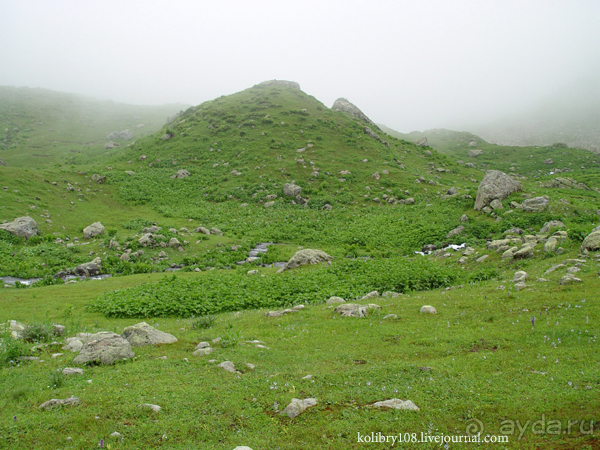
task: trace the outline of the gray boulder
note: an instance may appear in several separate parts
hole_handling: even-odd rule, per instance
[[[336,307],[333,311],[339,314],[343,317],[357,317],[359,318],[366,317],[371,309],[375,310],[379,310],[382,308],[378,305],[374,304],[361,305],[352,303],[343,303]]]
[[[170,246],[168,247],[176,248],[181,246],[181,242],[176,238],[174,237],[170,239],[168,245]]]
[[[302,190],[302,188],[292,183],[287,183],[283,185],[283,192],[284,196],[289,197],[295,197],[301,194]]]
[[[449,239],[455,236],[462,234],[465,229],[465,227],[461,225],[448,232],[445,238]]]
[[[197,233],[202,233],[206,235],[210,235],[211,234],[210,230],[202,226],[199,226],[193,231]]]
[[[304,249],[295,253],[289,261],[278,271],[282,271],[296,268],[304,265],[311,264],[317,264],[323,262],[331,261],[333,258],[325,252],[320,250],[308,249]]]
[[[552,228],[565,228],[565,224],[561,221],[557,220],[551,220],[553,221],[546,222],[540,230],[539,233],[541,234],[545,234],[549,232]]]
[[[485,175],[479,186],[474,207],[475,210],[481,210],[492,202],[492,200],[497,199],[501,201],[508,197],[512,193],[523,190],[520,182],[514,180],[503,172],[495,170],[488,170]]]
[[[102,268],[102,264],[101,259],[97,257],[90,262],[81,264],[75,267],[72,271],[73,274],[79,276],[83,276],[87,277],[100,275]]]
[[[421,147],[425,147],[429,146],[428,141],[426,136],[415,141],[414,144]]]
[[[479,149],[474,149],[476,150],[470,150],[468,151],[469,157],[475,158],[482,154],[483,152],[483,151]]]
[[[5,230],[14,235],[27,239],[31,238],[33,236],[40,234],[38,228],[37,224],[34,219],[27,216],[23,216],[15,219],[11,222],[4,224],[0,224],[0,229]]]
[[[584,240],[581,246],[581,250],[596,251],[600,249],[600,230],[596,231],[592,231]]]
[[[373,122],[357,107],[346,99],[344,98],[338,98],[332,106],[332,110],[337,110],[350,115],[358,119],[364,123],[368,126],[378,131],[381,131],[379,127]]]
[[[292,398],[291,402],[285,409],[280,412],[281,415],[286,415],[290,418],[294,418],[303,412],[308,408],[317,405],[318,401],[314,398],[300,399]]]
[[[372,407],[379,408],[395,409],[410,410],[418,411],[421,409],[415,405],[412,401],[406,399],[406,401],[394,398],[394,399],[387,400],[378,402],[372,404]]]
[[[100,222],[96,222],[83,229],[83,234],[84,238],[88,239],[92,238],[96,236],[103,235],[105,232],[105,228]]]
[[[437,314],[437,309],[434,307],[430,305],[425,305],[420,308],[420,313],[429,314]]]
[[[558,245],[558,240],[554,237],[550,237],[546,242],[544,245],[544,252],[549,253],[553,253],[555,252]]]
[[[70,397],[65,399],[52,399],[43,403],[38,407],[41,409],[49,410],[57,407],[75,405],[79,403],[79,399],[76,397]]]
[[[104,184],[106,181],[107,177],[105,176],[100,175],[96,173],[95,172],[92,176],[92,181],[96,182],[98,184]]]
[[[533,251],[533,247],[529,245],[525,245],[519,249],[515,252],[513,253],[512,257],[515,259],[523,259],[533,257],[534,252]]]
[[[138,243],[144,247],[150,246],[154,244],[154,237],[152,233],[145,233],[138,239]]]
[[[190,172],[184,169],[179,169],[176,174],[170,177],[170,178],[175,179],[173,178],[182,179],[188,177],[191,175]]]
[[[121,146],[113,141],[109,141],[101,148],[106,149],[111,149],[120,147]]]
[[[527,212],[540,212],[544,211],[550,200],[548,196],[542,196],[524,200],[522,204],[523,210]]]
[[[118,361],[133,358],[135,355],[131,348],[131,344],[121,336],[112,332],[100,332],[89,336],[87,340],[84,344],[79,354],[72,360],[76,364],[84,364],[93,363],[109,365]]]
[[[169,344],[177,342],[177,338],[170,334],[160,331],[149,325],[145,321],[128,327],[123,330],[122,337],[126,339],[133,346],[155,345],[160,344]]]

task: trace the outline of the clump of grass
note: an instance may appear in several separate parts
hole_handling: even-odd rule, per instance
[[[65,380],[65,376],[60,369],[55,371],[50,372],[49,377],[49,381],[48,385],[51,389],[55,389],[59,388],[63,385]]]
[[[23,339],[27,342],[47,342],[51,340],[54,335],[54,328],[51,324],[45,323],[34,322],[26,325],[23,334]]]
[[[216,319],[217,318],[213,315],[208,315],[199,317],[192,319],[192,328],[195,329],[206,329],[211,327],[214,323]]]
[[[15,364],[17,358],[28,353],[28,350],[22,340],[14,339],[9,331],[5,331],[0,334],[0,366]]]

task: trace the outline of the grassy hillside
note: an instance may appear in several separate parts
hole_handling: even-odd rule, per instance
[[[430,147],[414,146],[415,136],[368,135],[357,118],[328,108],[315,98],[291,86],[258,86],[193,107],[153,132],[119,148],[102,150],[104,134],[84,154],[57,147],[52,164],[30,166],[31,155],[0,170],[0,221],[28,215],[37,221],[42,234],[27,240],[0,231],[0,276],[42,277],[34,287],[6,286],[0,297],[0,322],[18,320],[36,331],[55,323],[65,324],[67,338],[81,332],[116,331],[143,320],[179,338],[175,344],[134,348],[136,358],[111,366],[82,366],[86,374],[63,377],[56,370],[74,366],[74,353],[62,350],[46,332],[37,336],[49,345],[33,353],[31,346],[3,335],[0,357],[1,448],[113,448],[232,449],[239,444],[254,448],[387,448],[391,445],[361,443],[359,436],[374,433],[413,436],[462,435],[477,432],[509,438],[493,448],[546,449],[598,449],[597,427],[600,386],[596,356],[600,310],[593,297],[600,287],[598,252],[580,253],[581,242],[599,222],[600,170],[598,159],[590,152],[558,146],[521,148],[492,145],[470,134],[441,131],[426,134]],[[487,213],[473,210],[477,188],[487,169],[500,169],[522,182],[524,188],[503,201],[504,208]],[[530,258],[505,260],[488,242],[513,235],[521,228],[523,240],[539,239]],[[286,261],[300,248],[319,248],[333,256],[333,262],[276,273],[274,262]],[[51,275],[97,257],[111,278],[64,283]],[[333,295],[361,304],[380,305],[364,318],[340,317],[326,301]],[[561,252],[545,252],[543,227],[549,220],[563,221],[568,238],[560,242]],[[292,420],[278,413],[294,398],[312,398],[319,403]],[[392,398],[414,401],[420,411],[375,410],[371,403]],[[528,212],[510,205],[544,194],[550,202],[543,212]],[[80,404],[45,412],[37,407],[45,400],[78,396]],[[162,227],[157,247],[144,247],[137,241],[151,224]],[[425,245],[466,244],[462,249],[423,256],[415,253]],[[107,228],[104,235],[85,240],[81,229],[99,220]],[[244,262],[257,242],[274,242],[253,262]],[[196,343],[209,340],[214,351],[210,356],[192,356]],[[302,188],[301,199],[283,196],[283,184],[293,182]],[[305,308],[279,317],[264,317],[265,312],[301,305]],[[518,289],[512,279],[517,271],[528,272],[525,288]],[[229,359],[241,373],[226,373],[216,365]],[[404,448],[440,448],[440,443],[408,443]],[[103,132],[124,129],[126,114]],[[163,407],[157,414],[138,407],[146,402]],[[559,284],[565,274],[572,273],[582,282]],[[434,305],[438,314],[420,314],[422,305]],[[374,290],[400,294],[361,298]],[[567,177],[580,183],[571,188],[556,181]],[[210,234],[193,231],[200,226],[219,229]],[[531,424],[542,419],[546,420],[542,433]],[[45,148],[53,142],[39,134],[39,143]],[[18,360],[17,356],[36,356],[38,360]],[[473,448],[464,442],[448,448]],[[182,246],[167,245],[175,237]],[[483,151],[473,158],[468,150]]]
[[[35,168],[64,163],[66,157],[79,154],[84,158],[91,152],[100,152],[107,139],[107,135],[114,131],[131,130],[134,139],[150,134],[162,126],[169,117],[186,108],[184,105],[142,106],[120,104],[109,101],[101,101],[72,94],[61,93],[43,89],[21,88],[0,86],[0,159],[11,166]],[[119,144],[126,145],[130,141]]]

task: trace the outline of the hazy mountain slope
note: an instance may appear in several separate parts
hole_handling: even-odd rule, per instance
[[[102,101],[77,95],[57,92],[44,89],[20,88],[2,86],[0,90],[0,159],[12,166],[44,166],[58,161],[72,154],[86,154],[93,148],[101,149],[107,141],[107,135],[114,131],[130,130],[134,139],[151,133],[162,126],[169,117],[187,107],[183,105],[141,106],[120,104],[109,101]]]

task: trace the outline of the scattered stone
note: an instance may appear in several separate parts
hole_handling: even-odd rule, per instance
[[[168,243],[168,246],[174,248],[181,247],[182,244],[181,243],[177,238],[174,237],[170,239]]]
[[[131,344],[126,339],[115,333],[105,331],[93,334],[88,337],[79,354],[73,360],[74,363],[79,364],[95,363],[106,364],[112,364],[119,360],[132,359],[135,355],[131,348]]]
[[[217,366],[228,372],[233,373],[240,373],[232,362],[228,361],[225,361],[221,363]]]
[[[294,398],[292,398],[291,403],[284,409],[279,414],[286,415],[290,418],[294,418],[306,410],[307,408],[315,406],[318,403],[316,398],[308,398],[303,400]]]
[[[486,206],[490,204],[492,200],[497,199],[501,201],[513,193],[522,190],[522,185],[503,172],[495,170],[488,170],[485,175],[479,186],[474,207],[475,210],[481,210]]]
[[[415,405],[412,401],[406,399],[406,401],[394,398],[394,399],[387,400],[378,402],[372,404],[372,407],[378,408],[382,408],[397,409],[418,411],[421,409]]]
[[[583,282],[582,281],[582,280],[578,278],[577,278],[572,274],[568,274],[564,276],[559,280],[559,285],[566,285]]]
[[[302,192],[302,188],[292,183],[287,183],[283,185],[283,195],[287,197],[291,197],[293,198],[299,195],[301,195]]]
[[[100,222],[96,222],[83,229],[83,234],[84,238],[89,239],[90,239],[96,236],[103,235],[105,232],[105,228]]]
[[[385,298],[389,297],[394,298],[398,297],[402,294],[396,292],[390,291],[386,291],[382,293],[381,296]]]
[[[430,305],[425,305],[420,308],[420,313],[436,314],[437,313],[437,309],[434,307]]]
[[[161,408],[162,409],[159,405],[149,404],[141,404],[140,407],[144,409],[148,409],[156,413],[160,412]]]
[[[109,141],[101,148],[104,149],[111,149],[120,147],[120,144],[118,144],[113,141]]]
[[[190,176],[191,175],[190,172],[184,169],[179,169],[176,174],[170,177],[172,179],[182,179]]]
[[[104,184],[107,178],[106,176],[102,176],[96,173],[95,172],[92,176],[92,181],[96,182],[98,184]]]
[[[379,292],[377,291],[371,291],[360,299],[359,301],[365,301],[370,299],[379,297]]]
[[[100,274],[102,269],[102,260],[98,257],[90,262],[78,265],[72,271],[73,274],[79,276],[83,276],[87,277],[96,276]]]
[[[48,410],[61,406],[68,406],[75,405],[79,403],[79,399],[76,397],[71,397],[64,399],[52,399],[43,403],[38,408]]]
[[[61,372],[65,375],[75,375],[73,374],[83,375],[84,373],[84,371],[82,369],[78,368],[64,368]]]
[[[37,224],[33,218],[26,216],[15,218],[12,222],[0,224],[0,228],[16,236],[21,237],[27,239],[27,240],[33,236],[40,234],[38,228]]]
[[[468,222],[469,221],[469,217],[465,214],[464,214],[460,217],[459,222],[464,223]]]
[[[447,233],[446,238],[447,239],[449,239],[455,236],[462,234],[465,229],[466,228],[462,225],[460,225],[449,232]]]
[[[204,348],[197,348],[193,353],[194,356],[205,356],[211,354],[214,350],[214,349],[210,347],[206,347]]]
[[[512,257],[515,259],[523,259],[533,257],[534,253],[533,251],[533,247],[529,245],[524,245],[524,246],[520,248],[520,249],[513,253]]]
[[[111,433],[110,436],[114,438],[122,437],[122,435],[118,432],[114,431],[116,432]]]
[[[73,352],[79,352],[83,346],[83,343],[81,339],[76,337],[71,337],[66,339],[66,345],[65,345],[60,349],[65,350],[67,350]]]
[[[339,297],[333,296],[325,302],[327,303],[325,304],[332,304],[345,303],[345,300]]]
[[[527,212],[543,212],[548,204],[549,204],[550,200],[548,196],[543,196],[541,197],[537,197],[524,200],[522,204],[522,209]]]
[[[553,221],[546,222],[541,229],[540,228],[539,234],[546,234],[553,228],[565,228],[565,224],[561,221],[557,220],[551,220]]]
[[[475,149],[474,151],[473,149],[468,151],[469,157],[474,158],[476,158],[482,154],[483,154],[483,151],[479,149]]]
[[[528,277],[528,276],[527,272],[523,271],[518,271],[514,274],[513,281],[515,283],[524,282]]]
[[[494,199],[490,204],[491,207],[495,210],[503,209],[504,207],[501,201],[497,199]]]
[[[385,316],[384,316],[382,320],[395,319],[397,319],[398,316],[395,314],[389,314]]]
[[[524,282],[518,282],[517,284],[516,282],[514,286],[515,290],[515,291],[519,291],[528,287]]]
[[[283,309],[285,310],[274,311],[270,311],[266,313],[265,314],[266,317],[277,317],[290,313],[295,312],[298,310],[290,309]]]
[[[161,344],[170,344],[178,341],[176,337],[170,334],[160,331],[144,322],[143,322],[127,327],[123,330],[122,337],[128,340],[132,346],[156,345]]]
[[[544,245],[544,252],[549,253],[554,253],[556,250],[558,244],[558,240],[554,237],[550,237],[546,242]]]
[[[477,264],[478,263],[480,263],[486,260],[486,259],[490,256],[486,254],[476,259]]]
[[[317,264],[323,262],[331,261],[333,258],[329,255],[323,251],[319,250],[309,249],[302,249],[295,253],[285,266],[279,269],[278,272],[295,268],[305,265],[310,264]]]
[[[350,303],[344,303],[334,309],[334,313],[335,312],[345,317],[357,317],[361,318],[367,316],[370,309],[381,309],[379,305],[372,304],[366,305],[362,305]]]

